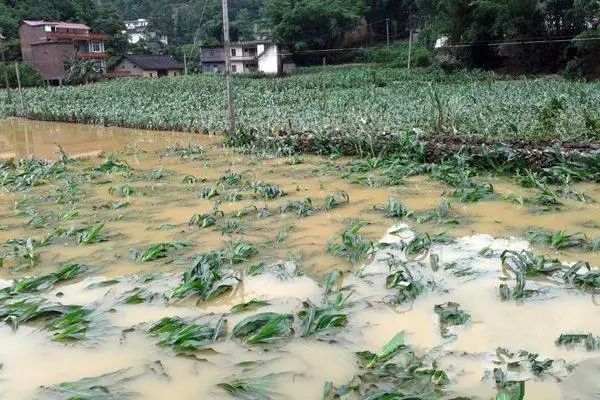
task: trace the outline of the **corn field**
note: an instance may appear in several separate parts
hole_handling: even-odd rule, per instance
[[[440,71],[411,71],[365,67],[339,69],[308,69],[288,78],[262,79],[251,77],[235,77],[235,99],[238,129],[269,136],[281,133],[348,134],[362,133],[377,134],[412,132],[424,134],[460,134],[504,138],[516,137],[536,139],[600,139],[600,84],[569,81],[559,78],[513,80],[486,73],[461,73],[449,75]],[[0,93],[0,114],[26,117],[35,119],[118,126],[149,129],[200,132],[222,132],[227,126],[225,79],[209,75],[157,79],[123,79],[97,84],[76,87],[27,89],[24,93],[25,109],[14,95],[12,104],[7,104],[5,93]]]

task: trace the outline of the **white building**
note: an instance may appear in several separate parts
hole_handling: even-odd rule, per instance
[[[243,42],[231,43],[229,56],[231,64],[231,69],[234,74],[254,73],[261,73],[269,75],[276,75],[293,72],[295,65],[285,60],[285,56],[278,45],[267,41],[253,41],[251,42]],[[223,46],[202,46],[201,51],[201,60],[204,74],[225,73],[225,54]]]
[[[127,35],[129,43],[133,44],[137,44],[141,40],[145,41],[157,38],[157,32],[148,32],[149,20],[141,18],[140,19],[129,21],[124,22],[126,29],[123,33]],[[168,37],[165,35],[158,35],[158,41],[165,45],[168,45]]]

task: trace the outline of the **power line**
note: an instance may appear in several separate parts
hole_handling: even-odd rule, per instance
[[[543,40],[517,41],[498,42],[488,43],[470,43],[450,45],[445,45],[441,48],[460,48],[471,47],[478,44],[480,45],[493,47],[515,45],[535,44],[552,43],[575,42],[579,42],[592,41],[600,40],[600,36],[595,37],[577,38],[576,37],[568,39]]]

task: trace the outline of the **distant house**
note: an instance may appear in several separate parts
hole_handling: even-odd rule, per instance
[[[140,40],[147,41],[153,39],[158,39],[158,41],[165,45],[168,45],[168,35],[160,35],[154,32],[148,30],[149,23],[148,19],[140,18],[136,20],[124,21],[126,29],[123,33],[127,36],[129,43],[133,44],[137,44]]]
[[[231,43],[230,48],[230,59],[232,72],[236,74],[257,73],[276,75],[288,72],[292,72],[295,66],[291,63],[286,61],[278,45],[267,41],[253,41],[249,42],[239,42]],[[201,55],[202,71],[206,74],[225,73],[225,52],[223,46],[201,46]]]
[[[99,70],[105,71],[108,55],[105,50],[106,35],[91,33],[91,28],[84,24],[65,22],[31,21],[24,20],[18,29],[23,60],[38,70],[44,79],[52,83],[61,83],[66,74],[66,66],[69,61],[75,58],[96,60]]]
[[[183,68],[180,62],[171,56],[167,55],[128,55],[121,59],[110,73],[109,75],[115,77],[155,77],[176,76],[181,75]]]

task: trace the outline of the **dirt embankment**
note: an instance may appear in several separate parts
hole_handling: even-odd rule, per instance
[[[569,141],[543,141],[527,139],[510,138],[501,140],[472,136],[456,135],[443,135],[415,137],[398,134],[378,134],[331,132],[323,134],[292,132],[279,132],[274,135],[249,134],[241,140],[243,144],[270,149],[321,154],[330,154],[334,153],[350,156],[376,156],[382,153],[398,151],[410,151],[411,146],[424,146],[426,162],[439,162],[460,152],[478,157],[487,157],[499,163],[517,160],[522,164],[531,168],[544,168],[556,164],[557,154],[569,160],[576,160],[581,157],[596,154],[600,157],[600,141],[589,140]]]

